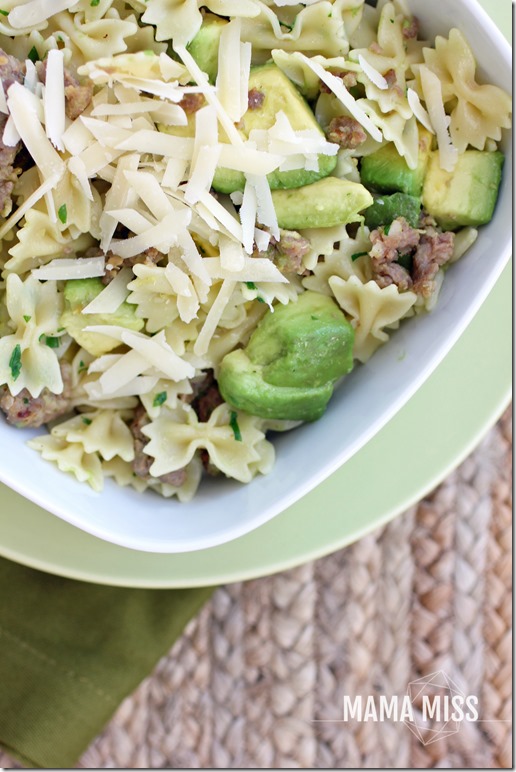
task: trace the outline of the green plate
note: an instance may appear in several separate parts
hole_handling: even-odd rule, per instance
[[[512,326],[512,292],[511,269],[509,264],[472,323],[439,367],[403,409],[359,452],[332,476],[300,501],[254,532],[223,546],[193,553],[166,555],[138,552],[108,544],[73,527],[39,508],[4,486],[0,486],[2,505],[0,515],[0,554],[24,564],[60,575],[105,584],[140,587],[180,587],[227,583],[274,573],[335,551],[386,523],[430,491],[470,452],[508,404],[511,390]]]

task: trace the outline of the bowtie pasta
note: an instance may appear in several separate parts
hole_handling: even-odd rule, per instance
[[[0,17],[0,407],[10,425],[48,430],[28,442],[42,457],[101,491],[106,479],[188,502],[205,475],[224,476],[245,483],[271,470],[274,460],[273,432],[289,430],[323,415],[336,383],[356,365],[367,361],[404,319],[434,309],[446,271],[475,241],[478,227],[492,219],[504,158],[497,145],[510,125],[511,98],[498,87],[481,82],[469,43],[457,28],[429,43],[405,0],[379,1],[375,8],[361,0],[139,0],[4,0]]]

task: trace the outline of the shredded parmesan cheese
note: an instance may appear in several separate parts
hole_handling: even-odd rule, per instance
[[[410,108],[418,121],[429,131],[433,134],[436,134],[431,123],[429,115],[427,111],[422,105],[418,94],[412,88],[408,88],[407,93],[407,97]]]
[[[442,96],[441,84],[439,78],[428,68],[423,65],[419,68],[422,88],[431,123],[436,133],[441,168],[449,172],[452,172],[458,160],[458,150],[454,145],[449,132],[449,119],[445,112]]]
[[[127,285],[133,276],[130,268],[122,268],[117,274],[99,295],[90,302],[81,312],[85,314],[106,314],[115,313],[129,295],[129,291]]]
[[[184,46],[176,45],[176,52],[182,60],[195,81],[201,89],[208,103],[215,108],[219,120],[227,134],[231,142],[238,145],[243,141],[232,120],[223,107],[206,77],[197,64],[194,59]]]
[[[65,164],[51,144],[44,131],[33,105],[34,96],[20,84],[15,83],[9,88],[7,102],[9,111],[18,132],[26,148],[34,160],[45,181],[52,177],[61,177],[65,170]]]
[[[194,345],[194,353],[200,357],[208,351],[209,344],[213,336],[227,304],[236,286],[236,281],[229,279],[225,279],[222,284],[218,295],[209,311],[203,326]]]
[[[46,265],[31,271],[32,275],[41,280],[53,280],[57,281],[100,277],[104,275],[105,271],[105,256],[76,259],[58,258],[51,261]]]
[[[381,132],[356,102],[356,101],[344,85],[341,79],[333,75],[324,69],[320,64],[300,53],[299,56],[305,63],[328,87],[370,135],[376,141],[381,142],[383,138]]]
[[[64,146],[62,137],[65,130],[65,99],[64,76],[64,62],[63,51],[53,49],[48,52],[47,59],[46,82],[43,101],[46,133],[55,148],[64,152]]]
[[[373,84],[377,86],[379,89],[384,90],[388,89],[388,83],[384,76],[370,64],[367,61],[360,53],[358,59],[360,66],[365,74]]]

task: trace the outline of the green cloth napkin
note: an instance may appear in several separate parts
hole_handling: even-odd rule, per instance
[[[103,727],[123,700],[144,679],[181,633],[186,623],[200,608],[210,595],[212,589],[156,590],[115,588],[59,578],[0,559],[0,746],[27,766],[45,768],[72,768],[82,753]]]

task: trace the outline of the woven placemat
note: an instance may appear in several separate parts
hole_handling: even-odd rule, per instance
[[[508,411],[475,452],[431,495],[383,529],[332,556],[276,576],[219,589],[156,670],[122,706],[104,732],[86,752],[79,766],[87,768],[326,768],[511,768],[511,450],[511,415]],[[343,695],[405,695],[409,682],[441,670],[466,694],[478,695],[480,722],[462,722],[459,731],[425,745],[403,723],[343,722]],[[15,766],[0,754],[0,766]]]

